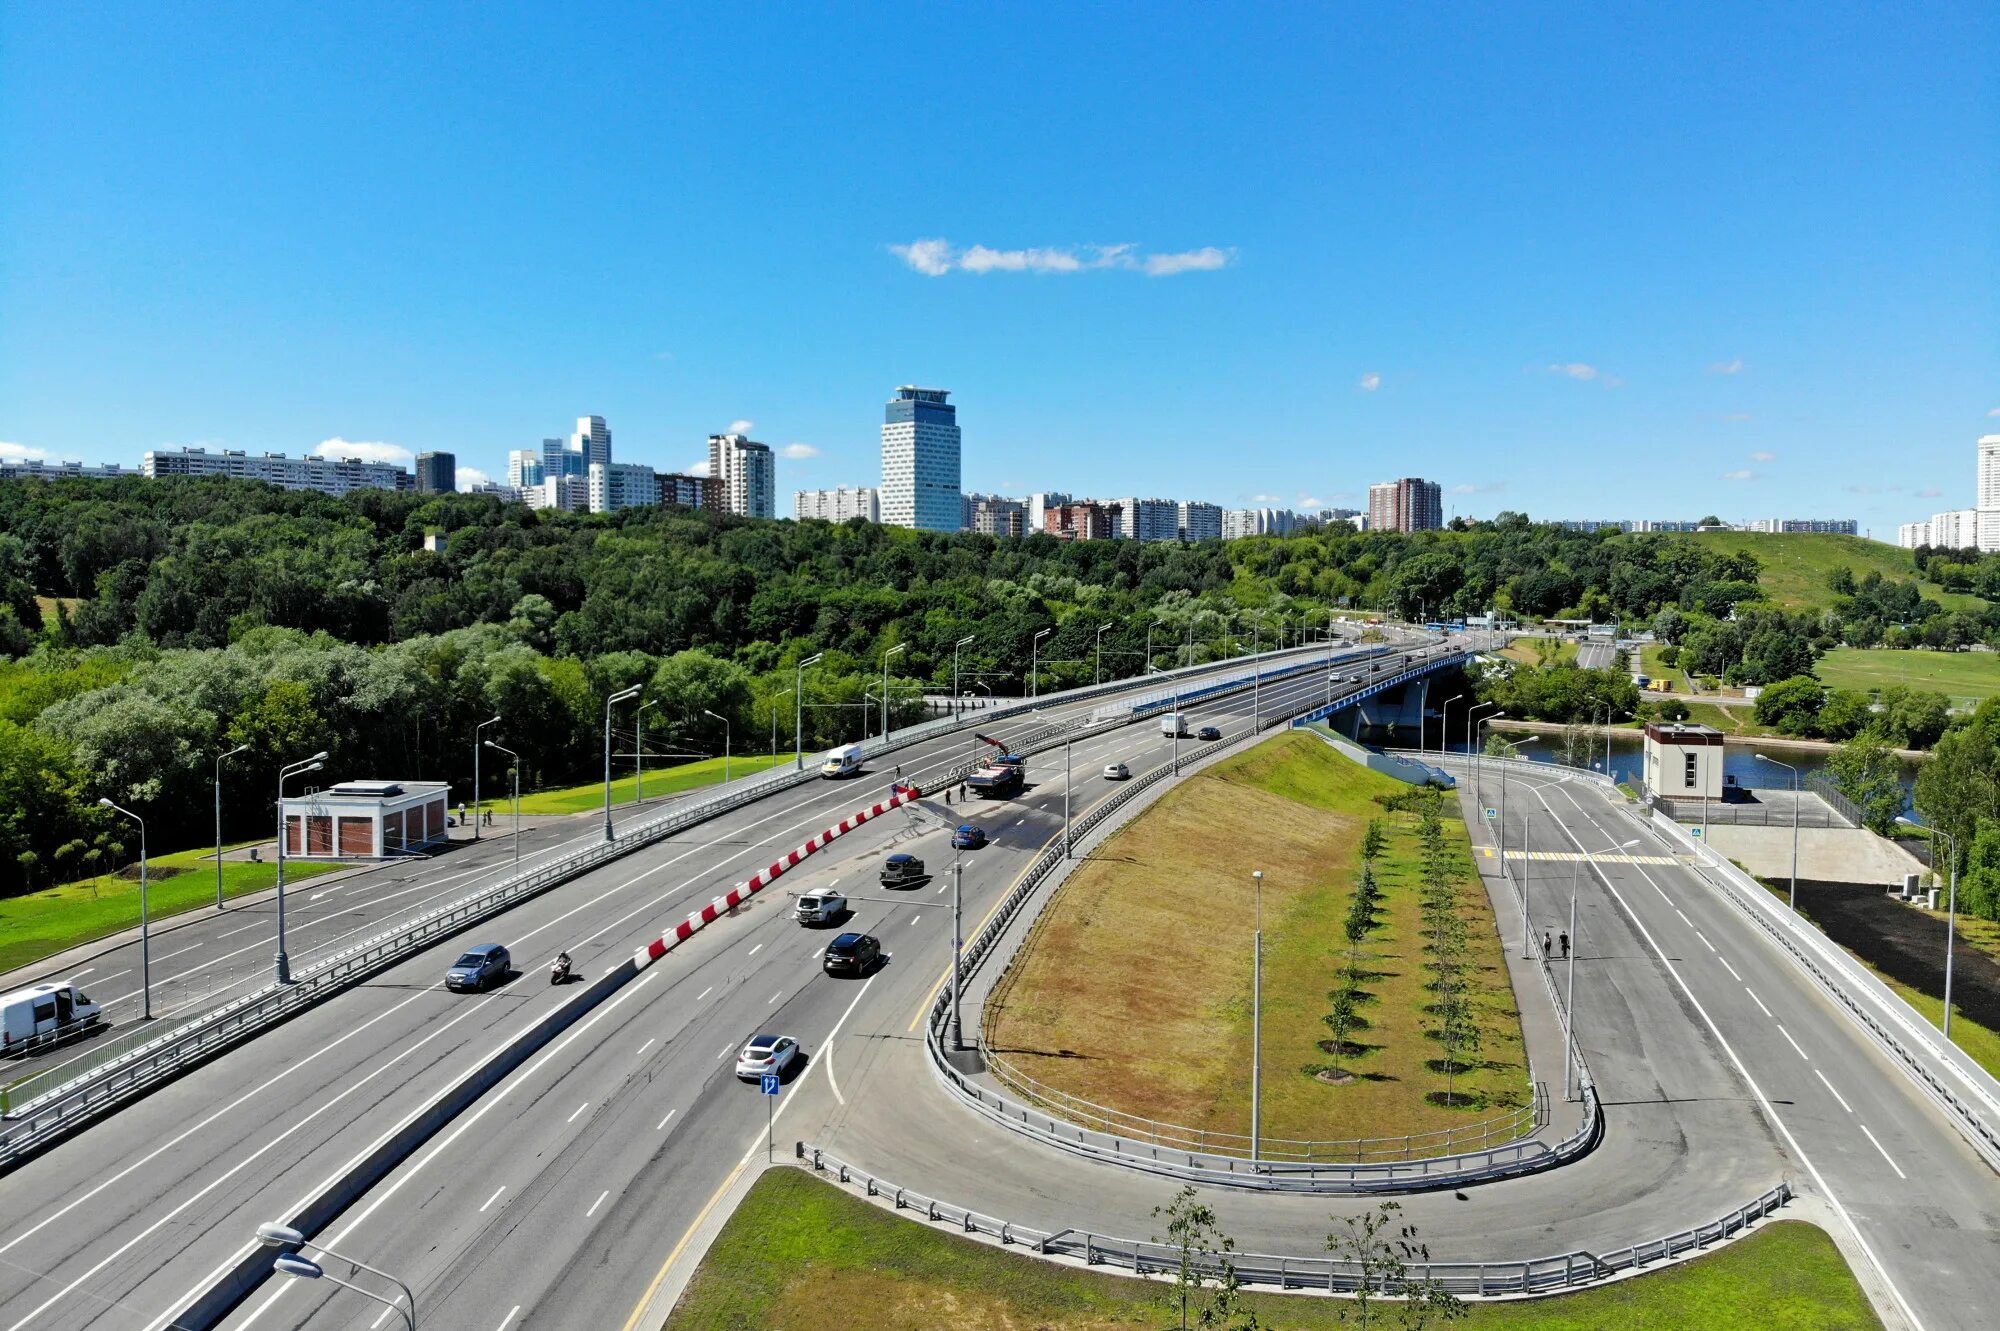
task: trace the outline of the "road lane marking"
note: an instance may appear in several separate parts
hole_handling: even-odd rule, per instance
[[[1883,1158],[1897,1174],[1900,1179],[1907,1179],[1907,1175],[1901,1169],[1865,1124],[1858,1125]]]
[[[1676,915],[1681,919],[1683,923],[1692,927],[1692,923],[1684,913],[1676,906],[1674,909]]]
[[[1799,1054],[1801,1058],[1810,1062],[1810,1058],[1794,1038],[1790,1036],[1783,1025],[1774,1023],[1779,1031]]]
[[[713,992],[714,986],[712,985],[703,990],[697,997],[695,1001],[697,1002],[701,1001],[707,997],[709,993]]]
[[[638,1050],[636,1056],[641,1057],[657,1042],[657,1038],[649,1038],[647,1042]]]
[[[586,1212],[586,1219],[591,1218],[609,1195],[609,1190],[606,1188],[592,1204]]]
[[[217,938],[225,938],[256,929],[267,927],[263,921],[219,934]]]
[[[747,956],[754,956],[764,945],[761,941],[749,949]]]
[[[501,1187],[497,1188],[487,1200],[478,1210],[483,1213],[494,1204],[506,1190],[506,1186],[502,1185]]]
[[[581,1114],[590,1107],[588,1102],[579,1106],[566,1121],[566,1125],[572,1122]]]
[[[913,916],[910,922],[912,926],[919,922],[921,918],[921,913]]]
[[[1775,1021],[1774,1014],[1766,1007],[1758,996],[1746,985],[1745,990],[1767,1017]]]
[[[504,1331],[514,1320],[520,1311],[520,1305],[514,1305],[506,1315],[495,1331]]]
[[[1826,1088],[1842,1106],[1843,1110],[1850,1114],[1854,1112],[1851,1107],[1822,1072],[1815,1068],[1815,1074]]]
[[[69,978],[73,981],[91,973],[96,968],[87,968],[72,973]]]
[[[663,1130],[671,1120],[677,1113],[677,1109],[667,1111],[669,1112],[656,1124],[656,1131]]]
[[[773,994],[769,1002],[770,1005],[775,1005],[782,996],[782,991]]]
[[[733,1050],[735,1046],[731,1045],[725,1047],[718,1053],[717,1058],[719,1060],[728,1055]]]
[[[1713,945],[1699,929],[1695,929],[1696,935],[1708,950],[1713,953],[1717,952]]]
[[[1721,962],[1734,978],[1741,982],[1742,977],[1737,973],[1727,960],[1726,957],[1718,957]]]

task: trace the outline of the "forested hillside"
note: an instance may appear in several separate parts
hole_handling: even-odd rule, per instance
[[[1342,606],[1455,617],[1499,605],[1526,616],[1581,615],[1649,623],[1665,609],[1706,669],[1798,672],[1831,637],[1825,620],[1725,618],[1758,597],[1756,559],[1665,537],[1600,537],[1508,520],[1470,530],[1405,536],[1348,532],[1189,545],[921,533],[869,525],[749,521],[667,508],[598,515],[539,513],[488,497],[361,491],[340,500],[239,481],[0,482],[0,655],[0,810],[0,891],[72,876],[91,845],[125,832],[93,805],[104,794],[151,817],[158,849],[203,841],[215,753],[242,742],[253,749],[223,767],[232,835],[263,827],[276,763],[328,747],[328,777],[469,778],[472,725],[498,713],[492,736],[524,753],[523,787],[587,779],[600,763],[603,698],[626,684],[649,683],[648,750],[719,753],[726,729],[737,750],[790,747],[798,660],[826,654],[804,677],[804,745],[818,749],[878,726],[884,650],[907,644],[891,662],[900,723],[917,715],[916,693],[950,688],[954,641],[974,635],[958,660],[967,691],[1023,693],[1037,633],[1043,691],[1094,678],[1117,678],[1157,665],[1202,661],[1319,629]]]

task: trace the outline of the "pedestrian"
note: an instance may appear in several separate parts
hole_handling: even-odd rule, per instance
[[[959,798],[961,802],[965,800],[967,788],[965,783],[961,782],[959,789]]]
[[[1545,930],[1543,941],[1543,950],[1545,959],[1549,956],[1552,946],[1552,941],[1550,933]]]
[[[1560,936],[1560,946],[1562,957],[1566,960],[1570,954],[1570,940],[1567,933],[1563,932]]]
[[[468,825],[467,822],[466,805],[464,801],[460,801],[458,805],[458,822],[461,827]]]

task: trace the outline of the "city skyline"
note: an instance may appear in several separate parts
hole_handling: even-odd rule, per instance
[[[507,453],[583,402],[623,425],[623,455],[685,472],[707,436],[749,419],[779,457],[786,490],[871,479],[881,384],[944,383],[977,408],[962,481],[971,492],[1187,493],[1231,505],[1360,506],[1380,475],[1448,476],[1444,512],[1851,512],[1882,534],[1956,483],[1964,439],[1992,429],[2000,403],[1991,330],[1993,180],[1962,165],[1994,145],[2000,118],[1976,57],[1996,28],[1990,7],[1819,17],[1807,42],[1797,16],[1752,10],[1544,24],[1526,15],[1176,15],[1148,25],[1143,51],[1115,12],[1070,18],[1076,41],[1033,52],[1010,40],[1021,16],[957,15],[953,36],[971,56],[880,99],[868,81],[880,29],[841,15],[625,15],[548,37],[533,12],[491,17],[497,40],[466,51],[442,18],[402,15],[390,48],[366,9],[264,16],[227,37],[153,10],[16,8],[0,56],[14,83],[89,89],[91,96],[5,104],[0,132],[18,169],[0,270],[0,441],[9,455],[135,464],[146,450],[187,445],[373,457],[451,451],[462,469],[501,480]],[[718,127],[705,120],[710,74],[745,55],[775,93]],[[395,121],[356,117],[285,70],[346,69],[354,101],[397,105]],[[587,67],[617,97],[578,102],[536,78],[551,54]],[[676,200],[741,193],[807,207],[686,209]],[[535,213],[520,202],[580,191],[616,206]],[[950,159],[949,179],[880,169],[900,156]],[[203,78],[218,61],[248,78]]]

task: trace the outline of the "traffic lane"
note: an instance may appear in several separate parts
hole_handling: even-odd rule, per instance
[[[1967,1282],[2000,1299],[2000,1279],[1992,1275],[1993,1208],[2000,1195],[1993,1174],[1867,1037],[1770,942],[1689,868],[1632,865],[1619,893],[1662,952],[1687,954],[1675,962],[1692,1004],[1705,1013],[1715,1038],[1743,1064],[1802,1167],[1853,1227],[1870,1262],[1880,1270],[1894,1300],[1926,1326],[1985,1325],[1988,1300],[1966,1305]],[[1609,823],[1610,806],[1585,793],[1568,797],[1585,821],[1598,828]]]

